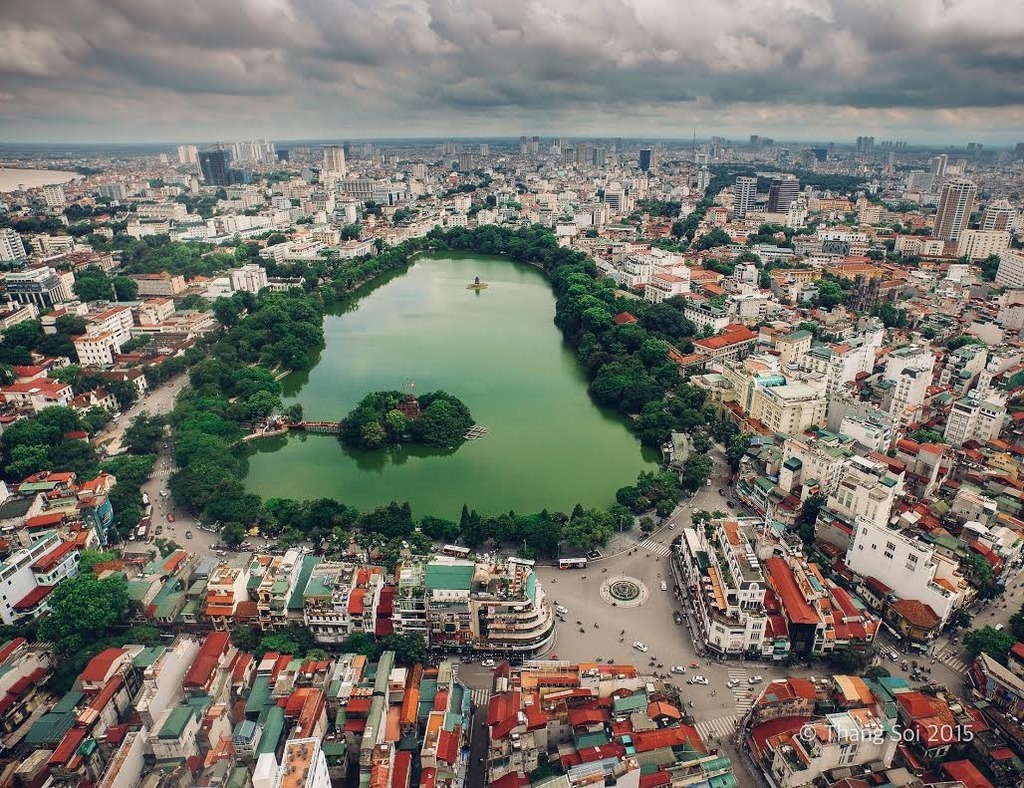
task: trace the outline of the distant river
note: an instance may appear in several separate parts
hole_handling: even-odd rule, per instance
[[[416,516],[431,514],[457,519],[464,502],[482,513],[570,510],[578,502],[588,506],[610,506],[617,488],[633,482],[638,472],[655,468],[656,455],[642,450],[623,419],[594,405],[587,394],[585,376],[553,322],[555,299],[543,275],[531,267],[500,258],[462,255],[418,258],[410,270],[360,300],[350,311],[325,317],[326,348],[313,371],[285,379],[286,403],[301,402],[306,420],[339,421],[368,391],[401,388],[412,383],[420,394],[442,388],[463,400],[488,434],[446,455],[415,448],[373,452],[350,452],[333,436],[299,435],[254,441],[247,484],[264,497],[335,498],[364,510],[393,501],[409,501]],[[477,275],[490,286],[478,294],[465,287]]]
[[[19,169],[0,168],[0,193],[16,191],[20,185],[31,188],[55,184],[62,184],[74,179],[82,177],[79,173],[55,170]]]

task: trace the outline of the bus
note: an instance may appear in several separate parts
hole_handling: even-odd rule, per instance
[[[536,561],[529,559],[525,559],[517,557],[508,557],[508,563],[514,565],[518,565],[526,567],[531,568],[535,567]]]
[[[565,570],[570,569],[579,569],[586,568],[588,561],[586,558],[564,558],[559,560],[559,569]]]
[[[468,558],[470,554],[470,549],[466,547],[461,547],[449,544],[443,547],[442,554],[458,558]]]

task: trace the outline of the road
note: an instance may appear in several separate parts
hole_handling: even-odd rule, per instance
[[[124,432],[135,417],[143,413],[154,415],[165,415],[171,412],[177,395],[189,382],[188,374],[183,373],[142,396],[126,411],[122,412],[118,418],[111,422],[96,436],[95,443],[99,445],[105,445],[107,455],[117,454],[121,452]]]

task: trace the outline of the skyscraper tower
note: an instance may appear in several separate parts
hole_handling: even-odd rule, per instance
[[[963,229],[967,227],[977,189],[976,185],[968,179],[956,178],[943,185],[935,225],[935,233],[936,237],[945,241],[953,241],[958,240]]]
[[[736,179],[734,190],[734,201],[732,214],[733,218],[745,218],[753,205],[756,194],[757,182],[757,178],[741,176]]]
[[[769,191],[767,211],[771,213],[779,213],[786,212],[793,201],[799,195],[800,189],[798,179],[792,176],[773,179]]]
[[[337,176],[343,176],[347,173],[346,160],[344,146],[333,145],[331,146],[324,146],[323,152],[324,156],[324,161],[323,172],[333,174]]]
[[[650,171],[652,164],[652,149],[640,149],[639,154],[639,167],[641,171],[646,172]]]
[[[228,162],[227,152],[220,147],[215,150],[200,152],[199,157],[200,170],[205,184],[209,186],[225,186],[230,185],[230,173]]]

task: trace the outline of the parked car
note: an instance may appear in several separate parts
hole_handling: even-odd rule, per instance
[[[495,660],[490,658],[482,660],[481,665],[486,668],[494,668],[496,664]]]
[[[673,618],[676,625],[683,625],[683,618],[681,613],[676,610],[673,614]]]
[[[175,521],[175,517],[172,513],[168,513],[166,516],[167,521],[169,522],[173,522]]]
[[[748,678],[748,683],[752,685],[757,684],[763,681],[763,677],[760,675],[755,675]]]
[[[676,665],[671,668],[671,672],[675,674],[685,674],[686,670],[685,666],[680,665]]]
[[[718,491],[717,491],[720,496],[724,496],[725,495],[725,491],[724,488],[719,488]]]
[[[731,689],[739,685],[742,682],[738,679],[731,679],[726,682],[726,686]]]
[[[645,654],[649,649],[647,645],[640,641],[636,641],[632,644],[633,648]]]
[[[568,614],[569,610],[565,607],[561,605],[556,605],[555,608],[556,613],[560,615],[564,615]]]
[[[667,582],[665,581],[661,581],[660,586],[662,591],[667,591],[668,589]]]
[[[735,505],[733,501],[730,500],[726,502],[727,507],[730,508],[735,508]]]
[[[688,684],[697,685],[709,685],[709,680],[705,677],[701,675],[695,675],[688,678],[687,681]]]
[[[191,530],[187,530],[186,532],[185,530],[185,538],[187,539],[191,539],[193,538],[193,534]]]

